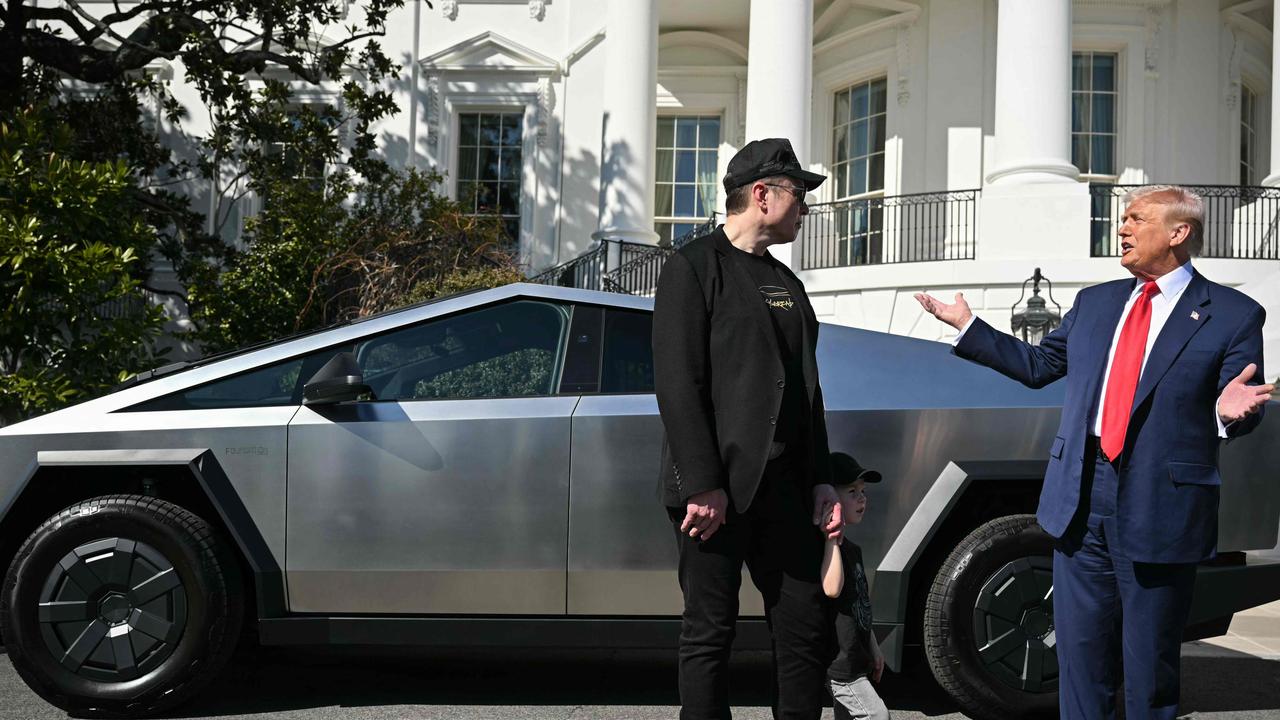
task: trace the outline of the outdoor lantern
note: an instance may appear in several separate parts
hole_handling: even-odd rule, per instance
[[[1011,310],[1011,326],[1014,335],[1031,344],[1038,344],[1045,336],[1058,327],[1061,321],[1061,307],[1052,297],[1052,282],[1042,275],[1040,270],[1037,266],[1032,277],[1024,281],[1021,294]],[[1040,280],[1047,282],[1049,299],[1058,308],[1057,313],[1048,309],[1045,298],[1040,296]],[[1025,307],[1019,312],[1018,306],[1026,295],[1027,283],[1032,283],[1032,296],[1027,299]]]

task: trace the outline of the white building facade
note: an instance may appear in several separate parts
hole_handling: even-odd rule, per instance
[[[412,1],[392,16],[383,44],[389,56],[406,58],[397,113],[377,128],[385,156],[396,167],[434,168],[444,174],[444,192],[503,215],[531,274],[568,262],[606,241],[665,244],[723,210],[722,176],[729,158],[750,138],[788,136],[802,162],[830,179],[809,197],[813,210],[799,241],[777,254],[799,273],[823,321],[933,339],[947,339],[949,328],[923,315],[911,295],[921,289],[947,298],[962,290],[979,315],[1006,329],[1025,280],[1040,267],[1064,313],[1081,287],[1124,276],[1114,232],[1124,186],[1162,182],[1211,187],[1207,252],[1195,265],[1212,280],[1246,289],[1280,311],[1280,241],[1275,230],[1280,193],[1239,186],[1280,186],[1280,146],[1271,101],[1280,75],[1273,59],[1273,0],[512,0],[436,0],[434,8]],[[611,268],[625,261],[618,250],[609,260]]]

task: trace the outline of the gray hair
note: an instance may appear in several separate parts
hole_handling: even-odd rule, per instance
[[[1173,185],[1151,185],[1132,190],[1123,197],[1126,206],[1141,199],[1165,206],[1165,223],[1186,223],[1190,229],[1186,242],[1191,255],[1198,256],[1203,249],[1204,239],[1204,201],[1200,195],[1184,187]]]

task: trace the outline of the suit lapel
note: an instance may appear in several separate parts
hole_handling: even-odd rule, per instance
[[[801,314],[802,336],[802,347],[793,350],[800,353],[802,361],[802,370],[809,399],[812,403],[817,384],[816,353],[809,352],[809,347],[814,347],[816,340],[815,336],[817,328],[816,316],[799,280],[788,267],[783,273],[784,281]]]
[[[1102,311],[1091,315],[1093,322],[1092,326],[1083,328],[1083,336],[1092,344],[1086,355],[1088,359],[1086,370],[1089,381],[1084,397],[1090,398],[1092,404],[1088,418],[1093,418],[1097,412],[1101,383],[1117,326],[1120,322],[1125,306],[1134,286],[1133,282],[1118,282],[1111,293],[1102,299],[1103,306]]]
[[[745,264],[747,259],[741,256],[744,252],[731,245],[722,227],[717,231],[716,246],[726,270],[727,284],[734,288],[763,335],[773,358],[781,358],[778,342],[768,310]]]
[[[1208,282],[1197,272],[1193,272],[1193,276],[1165,323],[1154,344],[1141,374],[1131,413],[1143,402],[1170,367],[1190,339],[1209,320],[1210,314],[1207,308],[1209,304]]]

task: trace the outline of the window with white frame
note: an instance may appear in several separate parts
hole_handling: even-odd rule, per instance
[[[514,244],[519,241],[524,109],[459,113],[457,196],[468,212],[475,215],[496,215],[500,217],[510,241]]]
[[[666,116],[657,118],[657,136],[655,166],[655,229],[661,243],[665,244],[679,238],[707,221],[717,206],[718,149],[721,135],[721,118],[717,116]]]
[[[1244,186],[1258,185],[1256,161],[1257,127],[1257,95],[1246,85],[1242,85],[1240,95],[1240,137],[1239,160],[1239,185]]]
[[[835,200],[860,200],[835,207],[833,219],[836,227],[837,241],[835,265],[856,265],[880,263],[883,259],[883,206],[876,198],[883,197],[885,184],[885,149],[887,112],[887,79],[879,78],[857,84],[836,93],[834,99],[832,170],[834,177],[833,195]]]
[[[1117,84],[1118,55],[1114,53],[1088,52],[1074,52],[1072,60],[1072,92],[1071,139],[1072,161],[1083,175],[1113,176],[1117,174],[1118,101]]]

